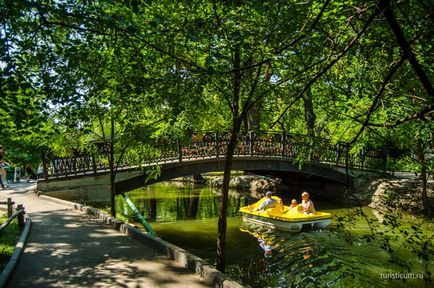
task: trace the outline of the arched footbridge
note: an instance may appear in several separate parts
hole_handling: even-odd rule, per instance
[[[278,133],[249,133],[239,137],[233,160],[233,170],[249,171],[254,173],[272,175],[287,173],[297,173],[325,178],[343,184],[352,184],[351,171],[384,171],[386,160],[384,154],[377,151],[362,151],[356,154],[350,154],[351,147],[345,143],[334,144],[328,140],[299,135]],[[206,132],[201,133],[193,133],[190,139],[173,143],[161,142],[153,146],[153,156],[144,157],[139,166],[124,156],[123,164],[117,166],[116,187],[116,193],[120,194],[145,185],[180,177],[224,170],[226,149],[229,139],[229,134]],[[61,183],[53,186],[57,187],[69,180],[97,179],[108,175],[109,170],[107,158],[109,145],[102,143],[94,143],[87,153],[76,151],[72,157],[57,157],[51,153],[44,157],[43,164],[45,168],[44,179],[38,182],[38,187],[43,189],[50,182]],[[159,166],[160,172],[158,177],[148,180],[150,168]]]

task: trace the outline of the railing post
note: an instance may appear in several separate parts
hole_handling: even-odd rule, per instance
[[[23,213],[21,213],[17,216],[18,224],[19,228],[22,229],[24,227],[24,211],[23,212]],[[24,208],[22,204],[18,204],[17,207],[17,211],[24,210],[25,209]]]
[[[284,158],[285,158],[285,144],[286,136],[284,132],[282,132],[281,136],[280,134],[281,138],[281,144],[280,142],[281,148],[280,148],[281,150],[281,157]]]
[[[216,157],[218,160],[219,156],[219,149],[220,147],[219,136],[218,132],[216,132],[214,138],[215,136],[215,141]]]
[[[75,175],[77,175],[77,171],[78,169],[77,164],[77,160],[78,156],[74,154],[73,163],[73,170]]]
[[[45,180],[48,180],[48,176],[47,161],[46,157],[45,148],[41,148],[41,155],[43,167],[43,173]]]
[[[157,237],[157,235],[155,232],[146,220],[141,214],[133,203],[128,197],[125,193],[120,194],[122,195],[126,202],[134,213],[136,213],[137,216],[139,220],[151,236]]]
[[[249,134],[249,153],[252,158],[254,154],[254,142],[253,131],[249,131],[248,136]]]
[[[91,156],[92,166],[94,174],[98,173],[97,172],[96,162],[95,155],[92,154]]]
[[[336,166],[339,166],[340,159],[341,153],[341,144],[338,142],[336,145],[335,150],[336,162]]]
[[[86,152],[85,152],[82,157],[82,173],[85,174],[89,167],[89,154],[88,156]]]
[[[349,144],[346,144],[345,159],[345,167],[346,171],[348,171],[349,165]]]
[[[11,198],[7,198],[7,208],[8,216],[9,218],[12,214],[12,207],[13,203]]]
[[[388,154],[384,151],[382,152],[383,156],[382,154],[383,164],[382,162],[383,166],[382,164],[383,168],[382,166],[383,170],[383,173],[386,173],[387,171],[387,162]]]
[[[178,157],[178,159],[181,164],[183,156],[182,153],[182,147],[179,141],[177,140]]]

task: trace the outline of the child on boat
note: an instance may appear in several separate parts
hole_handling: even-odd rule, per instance
[[[309,198],[309,194],[306,192],[304,192],[301,194],[302,198],[302,203],[301,203],[303,210],[302,209],[303,214],[313,214],[315,213],[315,209],[313,203]]]
[[[295,208],[299,205],[296,199],[292,199],[291,203],[289,207],[289,209],[291,209]]]

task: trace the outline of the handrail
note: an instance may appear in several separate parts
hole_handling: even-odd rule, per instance
[[[9,218],[12,214],[12,211],[13,205],[16,203],[12,201],[12,198],[7,198],[7,201],[0,201],[0,204],[7,205],[8,216]]]
[[[0,236],[3,232],[3,231],[14,219],[15,218],[21,215],[24,215],[25,213],[24,207],[10,216],[0,227]]]
[[[325,164],[330,166],[350,168],[358,168],[385,171],[386,157],[382,151],[371,150],[367,151],[363,150],[357,154],[350,154],[351,146],[347,143],[333,143],[328,139],[318,138],[307,135],[258,131],[249,131],[248,133],[239,135],[237,146],[235,150],[235,156],[252,157],[272,157],[307,163],[312,162]],[[199,131],[190,133],[190,138],[182,141],[165,140],[161,139],[157,141],[153,147],[154,153],[147,155],[146,159],[141,164],[176,162],[181,162],[188,159],[215,158],[219,159],[224,157],[229,139],[229,133]],[[46,178],[74,176],[80,174],[95,174],[99,171],[105,171],[109,168],[107,158],[108,152],[106,143],[93,143],[80,152],[76,148],[72,157],[58,157],[50,153],[43,153],[43,160]],[[120,166],[127,167],[138,165],[135,161],[125,158]]]

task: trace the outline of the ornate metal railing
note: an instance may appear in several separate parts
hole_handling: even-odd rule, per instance
[[[334,144],[330,140],[294,134],[250,132],[239,137],[234,156],[239,157],[272,157],[291,160],[300,163],[320,163],[337,167],[366,169],[380,171],[385,169],[386,155],[380,151],[363,151],[355,155],[349,153],[351,147],[345,143]],[[153,163],[181,162],[192,159],[211,158],[224,158],[226,154],[226,149],[229,142],[229,133],[202,132],[192,134],[190,139],[182,141],[173,141],[161,140],[152,146],[153,153],[149,153],[138,162],[126,156],[117,168],[145,165]],[[108,160],[109,146],[105,143],[94,143],[89,145],[86,151],[75,151],[73,156],[67,157],[57,157],[52,153],[43,156],[43,162],[46,173],[44,173],[46,178],[77,175],[82,174],[95,174],[109,169]]]

